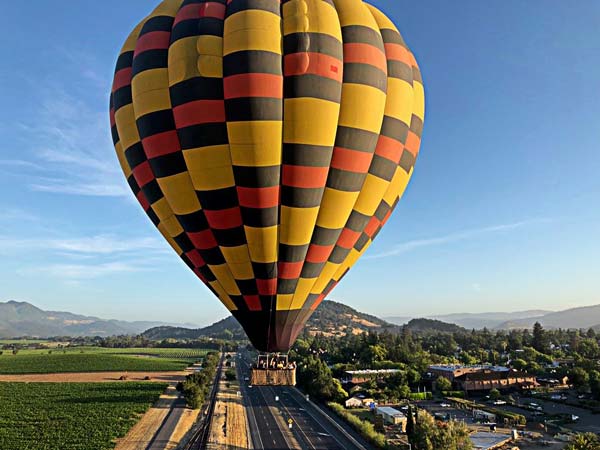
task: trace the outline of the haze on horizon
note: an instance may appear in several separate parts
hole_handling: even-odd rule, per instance
[[[579,1],[575,7],[557,0],[524,2],[511,0],[491,5],[472,0],[461,3],[461,8],[442,0],[390,6],[389,2],[372,1],[394,19],[417,57],[423,73],[427,99],[423,144],[412,181],[398,208],[371,248],[329,297],[376,316],[427,316],[461,312],[517,311],[534,309],[557,310],[600,303],[600,177],[598,81],[600,77],[600,4],[592,0]],[[228,313],[168,247],[134,200],[122,176],[111,142],[107,108],[113,67],[126,31],[150,8],[146,0],[96,2],[83,0],[58,9],[50,3],[10,3],[3,6],[8,20],[0,33],[3,43],[0,70],[0,237],[0,300],[28,301],[45,310],[61,310],[107,318],[210,324]]]

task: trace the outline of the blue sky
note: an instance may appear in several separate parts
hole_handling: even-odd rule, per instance
[[[600,303],[600,36],[600,3],[594,0],[571,3],[557,0],[507,1],[415,2],[374,0],[398,25],[421,65],[426,87],[427,107],[423,144],[414,177],[399,207],[368,252],[330,297],[377,315],[423,315],[470,311],[518,310],[534,308],[553,309]],[[28,300],[41,307],[117,318],[162,320],[206,324],[225,316],[227,312],[170,250],[133,199],[120,172],[109,136],[107,101],[114,61],[127,32],[152,8],[152,1],[80,0],[57,7],[55,2],[10,2],[3,5],[5,21],[0,36],[0,300]]]

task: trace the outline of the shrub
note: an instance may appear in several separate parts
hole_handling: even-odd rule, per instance
[[[367,440],[376,447],[382,449],[386,448],[386,443],[384,435],[375,431],[374,425],[370,422],[362,420],[355,415],[346,411],[340,404],[332,402],[327,403],[328,407],[357,431]]]

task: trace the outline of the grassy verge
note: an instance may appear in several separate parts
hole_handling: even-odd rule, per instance
[[[344,407],[337,403],[330,402],[326,405],[341,418],[345,421],[364,437],[369,442],[376,447],[382,449],[386,449],[386,441],[384,435],[375,431],[374,426],[370,421],[362,420],[355,415],[347,411]]]

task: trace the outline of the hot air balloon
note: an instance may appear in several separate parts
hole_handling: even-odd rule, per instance
[[[110,119],[115,149],[127,181],[151,221],[187,265],[241,323],[254,347],[263,352],[287,352],[311,314],[367,249],[389,217],[409,182],[418,153],[424,118],[424,91],[417,63],[395,26],[380,10],[359,0],[165,0],[132,31],[118,56],[110,100]]]

